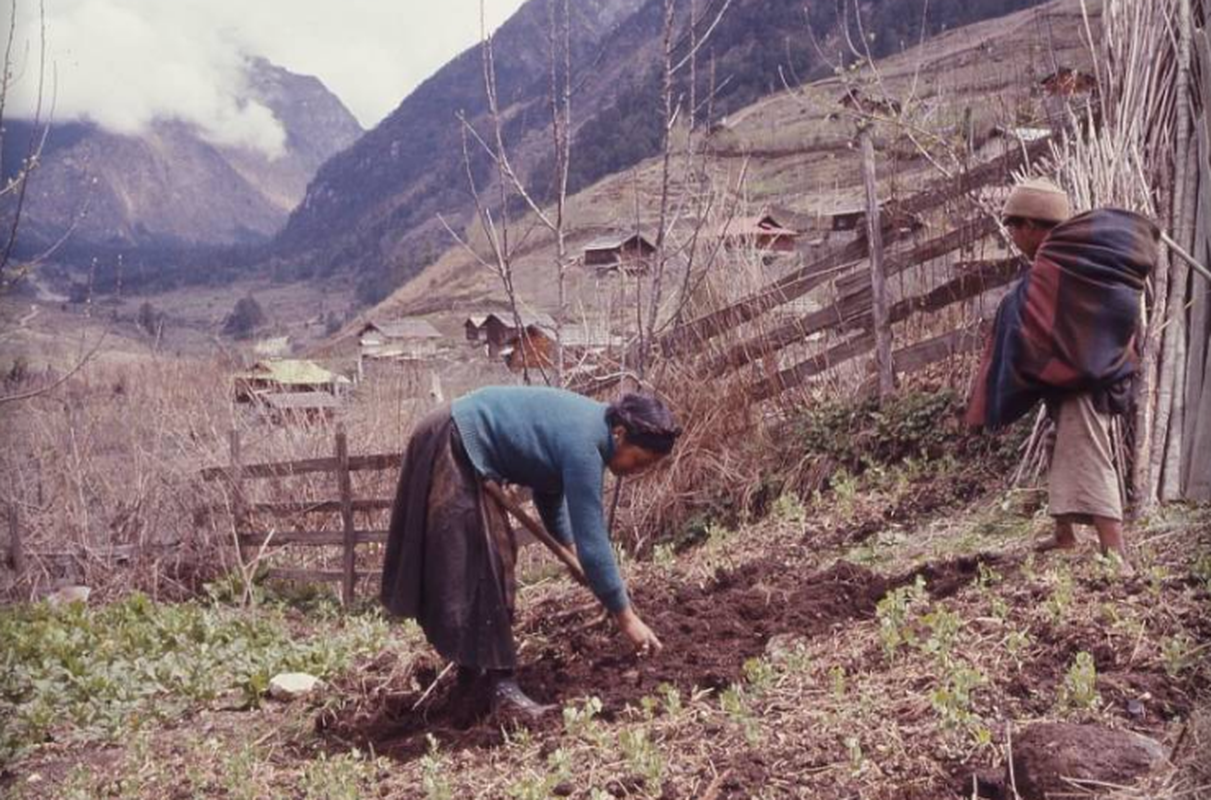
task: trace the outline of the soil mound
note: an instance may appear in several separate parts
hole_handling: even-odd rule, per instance
[[[581,697],[597,697],[602,703],[601,717],[609,722],[628,705],[657,694],[664,683],[686,694],[695,690],[720,690],[741,678],[746,660],[763,654],[772,638],[787,634],[806,639],[829,634],[852,620],[873,618],[877,604],[889,590],[925,577],[926,589],[936,597],[949,596],[977,577],[980,563],[995,563],[995,557],[972,557],[933,564],[889,580],[866,568],[842,561],[818,572],[804,574],[783,561],[765,558],[719,574],[705,585],[666,581],[633,588],[633,602],[665,645],[662,653],[640,661],[596,608],[571,611],[552,602],[537,607],[517,636],[530,647],[522,650],[518,682],[536,701],[560,705]],[[335,741],[405,760],[424,754],[430,733],[447,749],[492,746],[501,742],[500,721],[476,719],[477,706],[458,692],[449,678],[424,699],[410,679],[426,687],[436,679],[437,671],[428,667],[423,675],[408,676],[409,690],[389,691],[323,714],[316,727]],[[554,717],[542,726],[558,727],[562,722]]]
[[[1017,789],[1023,800],[1046,800],[1050,797],[1069,796],[1079,793],[1081,788],[1097,789],[1128,784],[1165,762],[1165,749],[1156,741],[1132,732],[1114,730],[1097,725],[1080,725],[1064,723],[1044,723],[1030,726],[1016,739],[1013,755],[1013,766]]]
[[[782,633],[808,637],[826,634],[849,620],[873,616],[877,603],[888,590],[888,581],[869,570],[842,561],[821,572],[803,575],[774,560],[761,560],[721,574],[704,586],[681,583],[668,583],[635,588],[632,599],[666,646],[661,654],[642,661],[630,653],[609,622],[590,611],[569,615],[553,604],[538,608],[518,634],[521,641],[542,642],[535,656],[523,654],[517,680],[533,698],[546,703],[565,703],[578,697],[597,696],[603,703],[602,717],[610,720],[628,704],[655,693],[663,683],[685,691],[723,688],[741,677],[745,660],[762,654],[771,638]],[[498,725],[477,724],[474,707],[454,689],[454,680],[447,679],[422,703],[420,690],[384,691],[362,703],[327,711],[317,720],[317,729],[335,741],[405,760],[421,756],[427,748],[426,734],[432,734],[447,749],[493,746],[502,740]],[[433,681],[433,671],[418,680],[423,686]]]

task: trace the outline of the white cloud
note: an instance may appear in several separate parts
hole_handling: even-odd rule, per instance
[[[454,55],[479,40],[480,23],[479,0],[447,0],[441,5],[415,0],[46,0],[47,100],[54,96],[56,120],[87,119],[115,132],[136,133],[157,119],[175,119],[195,124],[211,142],[249,146],[275,155],[281,151],[285,133],[267,108],[247,101],[243,67],[247,55],[258,55],[298,73],[317,75],[368,128],[396,107],[403,97]],[[38,17],[33,1],[18,2],[18,76],[9,110],[29,117],[37,97]],[[486,0],[487,24],[493,29],[513,13],[523,0]]]

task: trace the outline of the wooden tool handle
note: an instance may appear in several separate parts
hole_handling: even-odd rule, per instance
[[[497,502],[500,507],[519,521],[565,565],[578,583],[587,587],[589,582],[575,553],[558,541],[541,525],[510,499],[496,481],[484,480],[484,487],[488,494]]]

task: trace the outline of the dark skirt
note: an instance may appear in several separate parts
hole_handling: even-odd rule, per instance
[[[381,600],[390,614],[418,620],[429,641],[442,656],[462,666],[484,669],[513,669],[517,657],[511,630],[514,609],[516,544],[504,512],[486,497],[481,480],[470,462],[447,406],[428,415],[415,427],[407,447],[391,515],[382,579]]]

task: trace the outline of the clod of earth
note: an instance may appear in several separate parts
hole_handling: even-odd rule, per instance
[[[1014,738],[1012,765],[1017,791],[1023,800],[1043,800],[1063,796],[1073,796],[1082,792],[1082,787],[1094,789],[1108,785],[1129,785],[1165,762],[1167,758],[1164,747],[1155,740],[1133,732],[1114,730],[1098,725],[1083,725],[1067,723],[1041,723],[1030,726]]]

